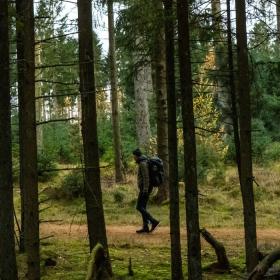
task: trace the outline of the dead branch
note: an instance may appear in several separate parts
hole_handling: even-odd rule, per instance
[[[214,248],[217,258],[217,260],[218,262],[212,265],[213,268],[224,271],[226,270],[226,271],[230,269],[230,265],[227,257],[225,248],[222,243],[218,241],[205,229],[201,229],[200,232],[204,239]]]
[[[266,274],[269,269],[276,261],[280,259],[280,248],[278,248],[274,250],[261,261],[249,275],[247,279],[248,280],[259,280],[264,279],[265,274]]]

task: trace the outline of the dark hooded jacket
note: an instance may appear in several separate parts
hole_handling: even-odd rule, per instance
[[[137,161],[137,162],[139,166],[138,171],[138,187],[140,191],[140,192],[147,193],[151,190],[150,182],[149,177],[149,173],[148,160],[146,156],[142,155],[142,157],[141,155]]]

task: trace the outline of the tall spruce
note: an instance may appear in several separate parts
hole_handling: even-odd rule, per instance
[[[188,240],[188,279],[193,280],[202,280],[201,257],[201,248],[200,237],[199,220],[198,197],[197,174],[196,155],[195,129],[194,122],[193,101],[192,78],[190,48],[189,12],[189,6],[190,4],[188,0],[177,0],[178,37],[179,57],[180,83],[182,110],[184,153],[184,170],[185,182],[186,204],[187,242]]]
[[[115,178],[117,183],[123,181],[122,163],[121,156],[122,156],[121,151],[121,136],[120,132],[119,109],[118,95],[117,80],[117,76],[116,55],[115,34],[114,19],[113,0],[107,0],[108,18],[109,43],[109,53],[110,75],[111,97],[112,116],[113,132],[114,153],[115,171]]]
[[[251,124],[251,111],[250,88],[249,66],[248,59],[247,34],[246,19],[246,7],[245,0],[236,0],[236,21],[237,43],[238,76],[238,95],[240,114],[239,122],[240,130],[240,164],[241,188],[243,204],[244,223],[245,235],[246,259],[247,272],[252,271],[258,262],[257,255],[256,219],[253,184],[252,156],[251,131],[252,133]]]
[[[12,164],[11,126],[11,122],[10,85],[9,49],[9,25],[8,4],[8,0],[0,0],[0,36],[1,40],[0,49],[0,127],[0,146],[2,147],[0,150],[0,225],[0,279],[5,280],[17,280],[17,272],[14,235],[13,202]]]
[[[152,65],[154,74],[153,75],[154,79],[153,83],[156,97],[156,115],[157,137],[157,154],[163,161],[165,172],[167,175],[163,184],[158,190],[154,200],[158,203],[165,201],[168,197],[168,135],[167,112],[167,98],[166,83],[165,48],[163,16],[163,6],[162,2],[157,0],[153,0],[153,5],[155,9],[158,20],[156,21],[156,25],[153,32],[152,53]]]
[[[85,175],[85,196],[87,219],[89,237],[90,249],[91,250],[100,242],[108,254],[108,248],[105,224],[100,177],[99,156],[97,128],[96,101],[95,74],[94,69],[93,42],[92,17],[92,11],[91,0],[78,0],[78,20],[79,42],[79,65],[80,87],[81,100],[82,118],[82,133],[84,153]],[[111,267],[108,256],[106,267],[111,271]]]
[[[175,78],[175,65],[174,58],[175,54],[174,47],[174,0],[165,0],[164,3],[165,29],[166,60],[166,74],[167,96],[168,118],[168,136],[169,168],[169,188],[170,210],[169,214],[170,216],[170,227],[171,249],[171,276],[173,280],[179,280],[183,279],[182,264],[181,249],[180,226],[179,198],[178,177],[178,162],[177,145],[178,147],[177,138],[177,115],[176,110],[177,106],[176,101]]]
[[[34,15],[33,6],[34,4],[32,0],[16,0],[17,26],[17,48],[18,70],[18,77],[19,89],[18,93],[19,103],[19,126],[20,148],[20,183],[22,187],[24,199],[24,203],[23,207],[24,213],[24,239],[27,257],[27,263],[28,269],[27,274],[27,278],[33,280],[40,279],[40,254],[39,249],[40,245],[39,236],[38,184],[37,167],[37,154],[36,131],[35,89],[35,56],[34,49],[35,45],[34,38]]]

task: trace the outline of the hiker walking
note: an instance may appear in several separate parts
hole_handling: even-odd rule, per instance
[[[149,198],[149,196],[153,188],[153,187],[150,183],[148,160],[146,156],[141,154],[143,153],[141,151],[138,147],[137,149],[133,151],[133,153],[135,161],[138,165],[138,175],[137,180],[139,192],[137,202],[136,209],[141,213],[143,221],[143,227],[139,230],[135,231],[138,233],[148,233],[154,231],[157,226],[158,226],[160,222],[151,216],[151,215],[146,209]],[[149,228],[149,224],[151,224],[151,229]]]

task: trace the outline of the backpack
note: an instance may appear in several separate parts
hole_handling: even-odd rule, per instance
[[[164,169],[163,162],[159,157],[155,156],[148,159],[149,174],[150,182],[151,186],[156,187],[161,187],[164,181]]]

